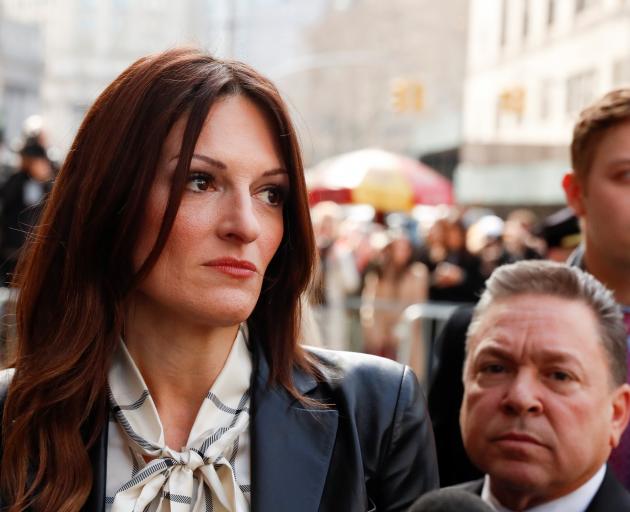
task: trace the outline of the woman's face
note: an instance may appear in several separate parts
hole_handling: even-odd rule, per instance
[[[401,237],[392,241],[390,245],[392,262],[395,266],[400,268],[405,267],[408,263],[411,257],[412,253],[412,247],[410,242],[407,238]]]
[[[231,326],[244,321],[251,314],[260,294],[264,274],[283,237],[283,200],[288,195],[289,178],[280,156],[280,152],[269,121],[254,103],[244,96],[236,95],[220,99],[211,108],[196,145],[186,186],[169,238],[157,262],[138,289],[138,297],[161,317],[172,314],[181,321],[211,326]],[[134,264],[138,269],[153,247],[162,221],[179,155],[186,119],[182,119],[175,124],[164,145],[155,181],[150,191],[142,232],[134,254]]]
[[[460,226],[454,223],[450,223],[448,227],[447,232],[447,245],[449,249],[454,250],[459,250],[464,247],[465,239],[465,234]]]

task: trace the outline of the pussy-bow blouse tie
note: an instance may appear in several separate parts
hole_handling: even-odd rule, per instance
[[[249,510],[249,506],[234,476],[229,460],[230,455],[233,451],[235,442],[242,431],[248,428],[249,420],[247,409],[249,400],[248,396],[244,396],[243,407],[234,413],[234,420],[231,425],[219,429],[197,439],[185,451],[176,452],[167,447],[161,447],[150,443],[138,436],[121,409],[116,412],[118,421],[129,438],[129,443],[133,450],[152,460],[131,479],[120,488],[115,497],[112,512],[142,512],[150,505],[155,505],[155,510],[161,512],[197,512],[240,511]]]
[[[234,462],[239,446],[239,436],[249,428],[249,388],[234,389],[235,380],[219,377],[203,401],[186,447],[178,452],[165,445],[163,430],[155,405],[137,368],[123,344],[121,348],[123,361],[115,361],[109,377],[109,396],[111,412],[122,432],[123,438],[139,464],[133,471],[131,478],[120,487],[113,497],[111,512],[240,512],[249,510],[249,503],[234,475]],[[234,346],[222,373],[236,363],[238,348]],[[242,380],[242,386],[248,386],[249,379],[246,374]],[[221,392],[221,398],[213,392],[216,386]],[[200,425],[213,425],[199,432]],[[143,460],[149,462],[141,468]]]

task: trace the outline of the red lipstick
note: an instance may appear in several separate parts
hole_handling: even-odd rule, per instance
[[[204,266],[212,268],[232,277],[239,278],[246,278],[257,274],[257,268],[251,261],[229,258],[218,258],[204,263]]]

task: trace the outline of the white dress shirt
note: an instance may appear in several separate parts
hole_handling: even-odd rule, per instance
[[[551,501],[526,509],[526,512],[585,512],[590,503],[601,485],[605,475],[606,465],[604,464],[595,474],[595,475],[580,487],[574,491],[566,495]],[[492,493],[490,487],[490,480],[487,474],[484,480],[481,496],[483,500],[494,508],[498,512],[513,512],[512,510],[502,506],[498,500]]]

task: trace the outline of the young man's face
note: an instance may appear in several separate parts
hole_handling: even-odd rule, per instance
[[[617,268],[630,269],[630,120],[609,128],[601,138],[594,152],[591,166],[585,179],[581,180],[574,174],[566,175],[564,185],[569,204],[585,222],[585,235],[588,258],[597,258],[600,266],[605,264]]]

